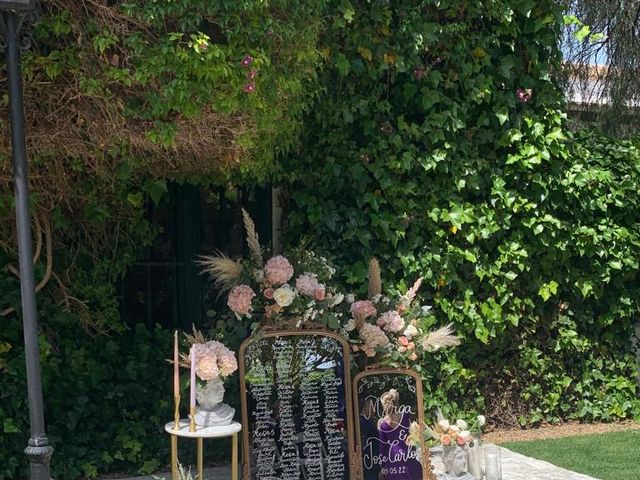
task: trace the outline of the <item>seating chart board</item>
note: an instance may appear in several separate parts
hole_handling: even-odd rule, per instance
[[[249,339],[241,345],[239,357],[245,457],[245,477],[251,480],[350,480],[351,476],[353,437],[349,350],[346,341],[337,334],[325,332],[269,332]]]

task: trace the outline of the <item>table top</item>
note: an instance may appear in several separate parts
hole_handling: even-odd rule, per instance
[[[196,426],[196,432],[189,432],[189,419],[181,419],[179,423],[179,430],[174,430],[175,421],[171,421],[165,425],[165,431],[170,434],[182,437],[193,438],[219,438],[231,436],[241,431],[242,429],[242,425],[235,421],[228,425],[224,426],[218,426],[204,427]]]

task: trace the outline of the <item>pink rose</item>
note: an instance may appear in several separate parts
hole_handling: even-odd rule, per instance
[[[415,343],[413,342],[409,342],[407,345],[407,349],[408,351],[412,351],[415,350]]]
[[[272,288],[266,288],[263,292],[264,297],[270,300],[272,300],[274,295],[274,289]]]
[[[409,341],[406,336],[400,336],[398,339],[398,343],[404,347],[406,347],[409,345]]]
[[[443,434],[440,438],[441,443],[444,445],[450,445],[452,440],[451,441],[451,436],[447,434]]]
[[[325,299],[325,292],[324,288],[319,288],[315,290],[314,295],[314,296],[317,301],[321,301]]]
[[[458,436],[456,440],[457,444],[461,446],[465,444],[465,439],[463,437],[459,436]]]
[[[410,355],[409,360],[412,361],[416,361],[418,357],[416,353],[414,352]]]

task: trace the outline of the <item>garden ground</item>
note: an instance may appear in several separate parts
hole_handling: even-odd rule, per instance
[[[633,430],[640,430],[640,422],[632,421],[628,421],[609,423],[599,423],[587,424],[576,422],[568,422],[561,425],[547,425],[532,429],[497,429],[483,435],[483,439],[487,442],[501,444],[516,442],[522,442],[578,436]]]
[[[526,456],[546,461],[563,468],[604,480],[627,480],[639,477],[640,454],[640,430],[628,430],[624,431],[612,431],[605,433],[539,440],[516,442],[508,442],[503,445],[510,450]]]

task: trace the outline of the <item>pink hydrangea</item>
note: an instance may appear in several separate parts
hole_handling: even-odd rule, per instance
[[[213,356],[204,356],[197,362],[196,367],[196,373],[198,377],[205,381],[209,381],[214,379],[219,376],[219,369],[217,363],[217,359]]]
[[[299,276],[296,280],[296,289],[301,293],[307,296],[313,297],[316,291],[321,285],[318,281],[316,277],[306,273]]]
[[[247,285],[240,285],[233,287],[228,296],[227,304],[233,312],[239,315],[246,315],[251,311],[252,307],[251,303],[255,294],[251,288]]]
[[[264,267],[264,271],[266,279],[272,286],[279,286],[289,281],[292,277],[294,273],[293,267],[290,263],[284,256],[279,255],[269,259]]]
[[[376,349],[379,347],[387,347],[390,343],[386,334],[378,327],[368,323],[364,323],[359,332],[363,344],[360,348],[368,357],[372,357],[376,355]]]
[[[350,311],[353,316],[358,319],[363,320],[371,316],[376,315],[377,311],[373,303],[369,300],[363,300],[359,301],[355,301],[351,304]]]
[[[377,325],[385,330],[385,331],[393,333],[397,332],[401,330],[405,327],[405,321],[396,310],[386,312],[379,317],[377,321]]]
[[[235,372],[238,368],[237,360],[234,353],[223,345],[219,344],[222,346],[218,350],[218,366],[221,377],[226,377],[230,375]]]
[[[210,342],[195,344],[193,345],[195,358],[196,370],[198,377],[204,381],[208,381],[213,380],[218,377],[227,377],[237,370],[238,366],[234,353],[221,343],[216,341],[208,341]]]

